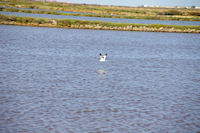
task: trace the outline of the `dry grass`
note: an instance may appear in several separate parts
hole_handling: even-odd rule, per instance
[[[175,32],[194,33],[200,33],[200,26],[183,26],[167,25],[153,24],[149,25],[141,24],[129,24],[115,23],[96,21],[89,21],[77,20],[63,19],[55,20],[39,18],[23,17],[10,16],[0,15],[0,24],[7,24],[18,25],[37,26],[56,27],[68,28],[93,29],[111,30],[115,30],[134,31],[142,31],[161,32]]]
[[[125,18],[148,19],[152,19],[171,20],[192,21],[200,21],[200,9],[187,9],[181,8],[183,9],[172,8],[174,9],[168,8],[152,8],[136,7],[132,7],[112,6],[108,6],[92,5],[80,4],[60,3],[39,2],[38,2],[19,0],[11,0],[8,2],[2,2],[7,0],[3,0],[0,4],[1,6],[16,7],[27,8],[38,9],[53,10],[72,11],[79,12],[96,13],[92,15],[88,15],[88,16],[95,17],[106,17]],[[81,13],[77,15],[81,16]],[[82,16],[84,16],[83,13]]]

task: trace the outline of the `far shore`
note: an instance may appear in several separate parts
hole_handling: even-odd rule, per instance
[[[28,10],[12,8],[6,8],[2,7],[1,6],[0,11],[11,12],[18,12],[25,13],[42,14],[46,14],[59,15],[76,16],[93,17],[111,18],[115,18],[128,19],[139,19],[156,20],[169,20],[186,21],[200,21],[200,17],[185,17],[175,16],[177,17],[170,16],[166,16],[166,15],[161,17],[161,16],[156,15],[154,16],[139,16],[135,15],[137,16],[116,15],[102,14],[89,14],[85,13],[87,14],[73,13],[69,13],[57,12],[56,10],[52,11],[47,11],[49,10],[44,11],[36,10]]]
[[[97,17],[112,18],[116,18],[137,19],[143,19],[164,20],[168,20],[187,21],[200,21],[200,9],[191,8],[187,9],[183,8],[165,8],[157,7],[159,8],[141,7],[134,7],[112,6],[95,5],[79,4],[66,3],[54,2],[43,2],[27,0],[2,0],[2,2],[0,2],[0,9],[1,11],[14,12],[35,13],[40,14],[48,14],[63,15],[78,16]],[[65,11],[78,12],[76,13],[72,14],[64,12],[58,12],[61,11]],[[35,10],[26,10],[28,9],[37,9]],[[6,7],[10,7],[11,8],[6,8]]]
[[[169,32],[188,33],[200,33],[200,26],[190,26],[174,25],[170,25],[152,24],[148,25],[144,24],[130,24],[114,23],[98,21],[85,21],[81,20],[61,19],[48,19],[40,18],[26,17],[8,16],[0,14],[0,24],[11,25],[33,26],[43,27],[47,27],[66,28],[87,29],[106,30],[111,30],[130,31],[136,31],[155,32]]]

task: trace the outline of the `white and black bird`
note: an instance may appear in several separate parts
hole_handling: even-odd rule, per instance
[[[101,62],[105,62],[106,61],[107,53],[103,56],[100,52],[99,57],[99,61]]]

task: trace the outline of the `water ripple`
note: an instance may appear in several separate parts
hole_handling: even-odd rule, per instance
[[[193,34],[158,33],[111,31],[82,30],[68,29],[43,28],[0,25],[0,45],[1,49],[0,60],[0,132],[4,133],[39,132],[55,132],[59,133],[68,132],[167,132],[195,132],[200,131],[200,89],[200,67],[199,40],[199,35]],[[106,63],[98,62],[98,54],[105,51],[110,54]],[[194,47],[189,50],[188,47]]]

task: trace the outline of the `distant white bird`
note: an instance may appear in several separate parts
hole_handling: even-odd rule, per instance
[[[101,62],[105,62],[107,55],[107,53],[103,56],[100,52],[99,57],[99,61]]]

